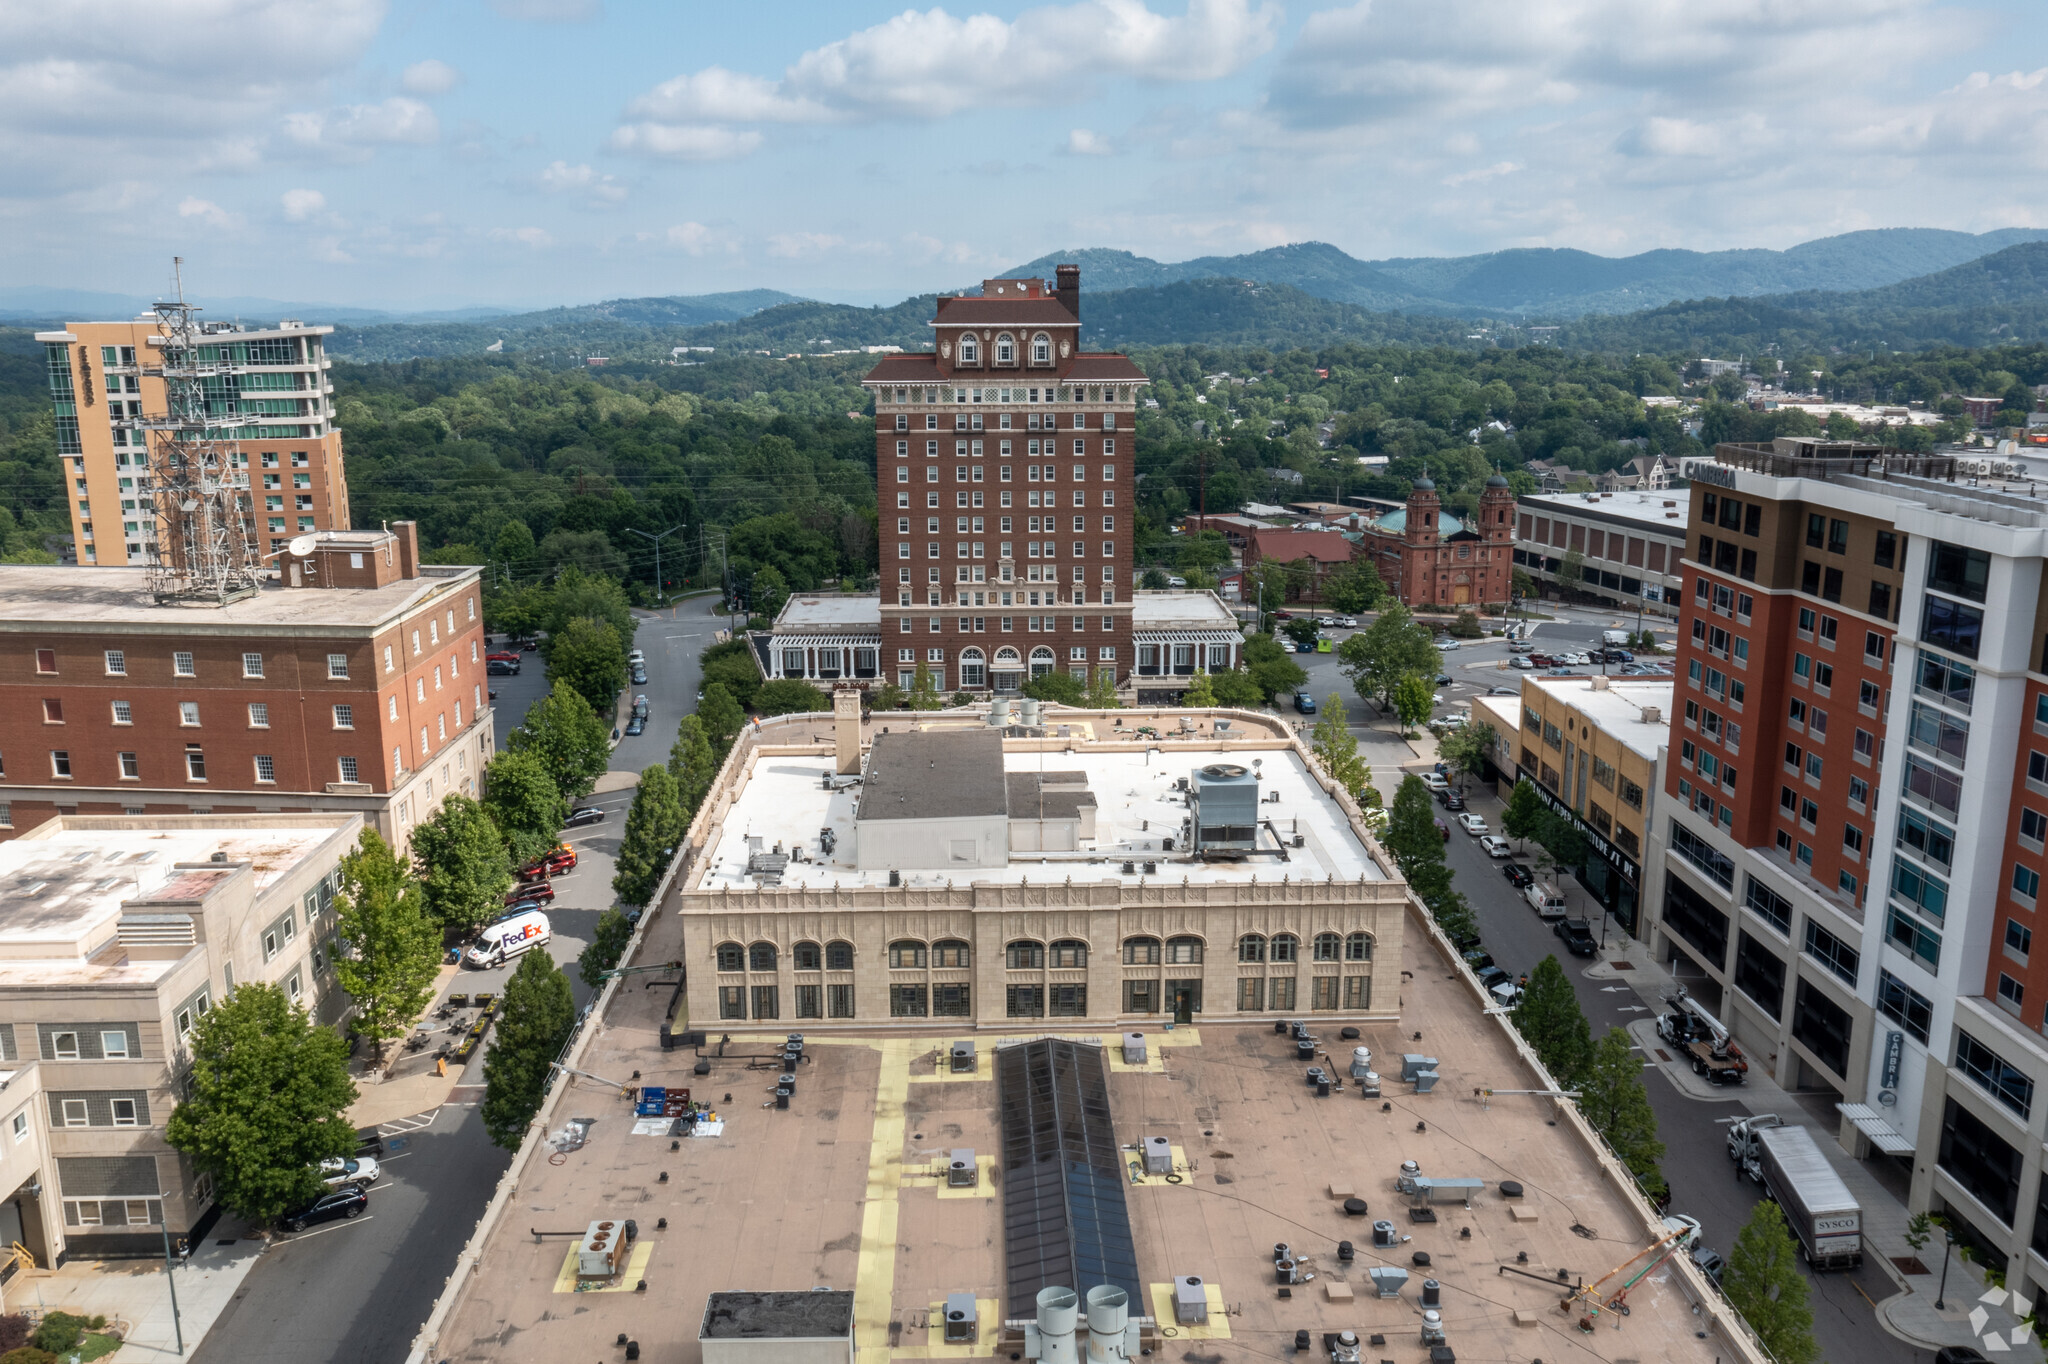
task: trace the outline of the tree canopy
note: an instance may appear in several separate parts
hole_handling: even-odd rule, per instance
[[[574,1027],[574,1006],[569,980],[544,949],[526,952],[504,988],[501,1012],[493,1043],[484,1060],[485,1094],[480,1111],[486,1130],[494,1143],[508,1150],[517,1150],[551,1083],[551,1067]]]
[[[1440,671],[1441,657],[1429,628],[1415,621],[1405,607],[1392,603],[1370,625],[1349,637],[1336,650],[1341,668],[1362,699],[1386,705],[1395,704],[1395,691],[1408,676],[1423,677],[1427,686]]]
[[[441,925],[430,916],[420,884],[373,827],[364,826],[357,849],[342,859],[342,889],[335,902],[337,950],[335,961],[336,978],[355,1003],[354,1029],[376,1042],[381,1055],[383,1041],[405,1035],[430,1001],[438,974],[441,938]]]
[[[514,753],[530,753],[542,763],[562,795],[572,801],[591,793],[598,778],[609,768],[610,742],[609,698],[603,711],[594,710],[585,694],[567,679],[554,681],[549,693],[533,704],[520,724],[507,737],[507,749]]]

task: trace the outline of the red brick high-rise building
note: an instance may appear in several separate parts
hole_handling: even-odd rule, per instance
[[[1121,681],[1133,668],[1131,566],[1135,508],[1134,415],[1146,377],[1125,355],[1080,350],[1079,268],[1062,265],[1053,283],[1037,279],[987,279],[980,295],[939,298],[931,352],[888,356],[863,381],[875,398],[882,627],[880,671],[906,685],[922,662],[944,690],[1014,690],[1030,677],[1057,670]]]

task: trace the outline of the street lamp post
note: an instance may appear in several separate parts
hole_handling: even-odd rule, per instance
[[[163,1235],[167,1282],[169,1286],[171,1306],[172,1307],[178,1354],[182,1356],[185,1352],[182,1337],[182,1323],[176,1296],[174,1269],[174,1260],[167,1225],[160,1227]]]
[[[669,535],[685,528],[684,524],[680,523],[657,534],[653,534],[631,527],[626,528],[632,533],[649,540],[654,546],[656,565],[656,591],[658,600],[663,594],[664,584],[661,572],[661,541]]]
[[[1938,1311],[1945,1310],[1945,1291],[1946,1275],[1950,1258],[1950,1252],[1956,1241],[1952,1229],[1945,1225],[1941,1228],[1944,1238],[1944,1248],[1943,1265],[1934,1309]]]

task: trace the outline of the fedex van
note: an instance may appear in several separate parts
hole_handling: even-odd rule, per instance
[[[552,935],[546,915],[537,909],[529,909],[509,916],[484,928],[465,953],[466,964],[479,969],[494,967],[533,948],[546,945]]]

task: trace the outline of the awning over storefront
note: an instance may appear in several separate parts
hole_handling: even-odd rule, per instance
[[[1884,1114],[1868,1105],[1861,1104],[1839,1103],[1835,1106],[1853,1125],[1881,1151],[1888,1155],[1912,1155],[1913,1142],[1900,1133]]]
[[[1145,644],[1166,644],[1189,643],[1212,644],[1242,644],[1244,636],[1236,631],[1224,629],[1192,629],[1188,630],[1135,630],[1132,636],[1134,643]]]

